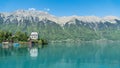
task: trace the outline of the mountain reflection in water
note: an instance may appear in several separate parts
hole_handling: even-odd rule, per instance
[[[72,43],[58,43],[50,44],[47,46],[40,48],[30,48],[32,49],[26,48],[21,48],[3,49],[1,47],[0,52],[0,68],[41,68],[67,68],[65,67],[74,68],[120,68],[120,42],[114,42],[105,41],[101,42],[90,42]],[[34,57],[35,59],[32,58]]]

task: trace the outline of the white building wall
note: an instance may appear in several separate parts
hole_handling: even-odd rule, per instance
[[[38,38],[38,33],[36,32],[32,32],[30,36],[31,39],[37,40]]]

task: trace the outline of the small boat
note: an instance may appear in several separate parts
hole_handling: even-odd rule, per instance
[[[30,49],[30,56],[33,57],[37,57],[38,55],[38,49],[37,48],[34,48]]]
[[[20,47],[20,44],[18,43],[13,43],[13,47]]]

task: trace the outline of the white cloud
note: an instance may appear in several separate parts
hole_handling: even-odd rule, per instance
[[[37,9],[33,8],[30,8],[27,10],[33,10],[33,11]]]
[[[50,11],[50,9],[48,8],[44,8],[45,11]]]

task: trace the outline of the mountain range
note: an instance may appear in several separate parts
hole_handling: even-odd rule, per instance
[[[9,31],[14,33],[18,31],[28,32],[26,33],[30,34],[31,32],[35,32],[35,31],[39,33],[39,37],[42,38],[44,38],[50,40],[88,40],[86,41],[93,40],[105,39],[112,40],[120,40],[119,38],[120,36],[120,18],[115,16],[98,17],[96,16],[75,16],[77,15],[71,16],[67,16],[59,17],[52,15],[47,12],[45,12],[37,10],[16,10],[18,11],[10,12],[1,12],[0,15],[0,29],[3,30]]]

